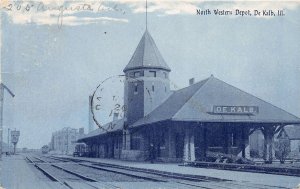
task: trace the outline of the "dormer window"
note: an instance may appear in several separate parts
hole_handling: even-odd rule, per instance
[[[156,71],[149,71],[150,75],[150,77],[156,77]]]
[[[134,72],[134,77],[140,77],[141,73],[140,71],[136,71],[138,72]]]

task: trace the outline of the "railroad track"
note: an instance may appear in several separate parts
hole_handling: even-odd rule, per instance
[[[93,169],[95,169],[103,172],[112,173],[138,178],[154,182],[158,182],[162,188],[203,188],[207,189],[220,188],[228,189],[235,188],[239,189],[242,188],[265,189],[277,188],[278,189],[287,189],[289,188],[269,185],[259,184],[252,184],[245,182],[241,182],[216,178],[212,177],[199,176],[195,175],[188,175],[178,174],[167,172],[157,171],[145,169],[138,168],[134,168],[125,166],[103,163],[96,163],[91,161],[85,160],[80,160],[71,158],[59,157],[47,157],[53,159],[60,160],[66,162],[72,162],[78,166],[90,168],[89,170],[84,171],[89,172]],[[64,165],[65,167],[68,165]]]
[[[300,172],[299,167],[294,166],[292,167],[272,167],[264,165],[260,165],[236,164],[217,163],[211,162],[186,162],[186,164],[181,166],[184,166],[197,167],[204,168],[219,169],[223,170],[238,171],[248,172],[257,173],[262,173],[278,175],[292,176],[296,176],[298,177],[300,176]]]
[[[112,184],[105,184],[104,183],[102,187],[93,186],[92,182],[97,182],[97,180],[88,177],[77,172],[75,172],[69,169],[64,168],[60,166],[47,161],[39,157],[28,157],[27,155],[26,159],[28,162],[32,164],[48,178],[52,181],[57,183],[62,187],[60,188],[75,189],[80,188],[93,189],[104,188],[102,189],[109,188],[119,188],[119,187],[111,185]],[[80,185],[79,187],[77,186]]]
[[[142,173],[150,174],[154,174],[160,176],[164,178],[169,178],[164,181],[170,182],[174,182],[178,183],[197,187],[201,188],[205,185],[204,189],[205,188],[225,188],[223,189],[229,188],[227,189],[236,188],[247,188],[260,189],[262,188],[267,189],[276,188],[287,189],[286,187],[282,187],[267,185],[256,184],[240,183],[236,181],[229,180],[216,178],[212,177],[208,177],[193,175],[184,175],[166,172],[159,172],[151,170],[145,170],[137,168],[126,167],[122,166],[108,164],[102,163],[94,163],[91,165],[86,165],[82,163],[78,163],[81,165],[89,166],[90,167],[103,169],[109,171],[124,170],[128,170],[135,173],[140,175]]]
[[[151,182],[152,185],[156,184],[158,188],[189,188],[193,189],[198,188],[211,189],[215,188],[234,189],[246,188],[261,189],[269,189],[273,188],[288,189],[284,187],[280,187],[258,184],[253,184],[209,177],[190,175],[176,174],[168,172],[157,171],[130,167],[104,163],[97,163],[86,160],[80,160],[71,158],[47,156],[32,157],[27,157],[27,160],[46,175],[51,180],[57,182],[68,188],[75,188],[70,184],[72,180],[78,183],[86,184],[86,187],[80,187],[83,188],[121,188],[123,182],[130,182],[134,183],[139,182],[147,184]],[[100,183],[102,187],[98,187]]]

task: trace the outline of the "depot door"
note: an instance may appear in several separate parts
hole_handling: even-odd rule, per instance
[[[183,158],[184,141],[184,136],[182,134],[178,133],[176,133],[175,138],[175,146],[176,154],[176,158]]]

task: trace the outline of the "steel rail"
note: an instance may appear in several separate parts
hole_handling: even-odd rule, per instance
[[[42,159],[35,156],[34,157],[34,158],[44,163],[45,163],[47,162]]]
[[[172,178],[175,179],[200,182],[217,181],[226,181],[226,184],[233,186],[240,187],[238,186],[243,187],[247,186],[253,188],[277,188],[288,189],[288,188],[280,186],[262,185],[258,184],[250,185],[244,184],[234,181],[225,179],[221,179],[212,177],[206,177],[200,176],[200,178],[196,175],[185,175],[173,173],[162,171],[154,171],[147,169],[135,168],[123,166],[104,163],[93,162],[88,160],[79,160],[71,158],[60,157],[58,158],[64,160],[66,159],[73,162],[87,162],[93,164],[93,165],[89,165],[81,163],[77,164],[92,168],[94,164],[96,167],[105,171],[110,171],[112,172],[114,170],[108,170],[107,167],[118,169],[145,173],[158,175],[164,177]],[[210,188],[193,184],[189,183],[185,183],[181,181],[172,180],[175,182],[181,184],[193,186],[203,188]],[[216,186],[224,188],[226,188],[226,186],[222,186],[215,184],[217,183],[212,183],[212,186]],[[97,166],[103,166],[106,168],[99,167]],[[237,183],[232,183],[235,182]]]
[[[100,170],[101,170],[114,173],[120,174],[128,176],[137,178],[151,181],[158,182],[168,182],[165,180],[161,180],[153,178],[142,176],[134,174],[126,173],[114,170],[110,170],[108,169],[95,166],[91,165],[81,164],[83,163],[78,163],[78,165],[79,165],[95,169]]]
[[[97,182],[97,180],[91,178],[80,174],[67,169],[57,165],[52,164],[50,165],[56,168],[64,171],[68,173],[76,176],[84,180],[93,182]]]
[[[60,157],[58,158],[63,160],[67,159],[68,160],[76,163],[81,161],[88,162],[92,164],[97,166],[101,166],[119,169],[123,170],[127,170],[132,171],[141,172],[145,173],[158,175],[170,178],[180,179],[184,180],[195,181],[231,181],[231,180],[215,178],[213,177],[200,176],[194,175],[190,175],[174,173],[163,171],[154,171],[147,169],[139,168],[135,168],[118,165],[103,163],[94,162],[86,160],[79,160],[71,158],[64,157]],[[79,163],[77,164],[83,165],[85,166],[86,164]]]
[[[50,165],[58,169],[68,173],[72,175],[74,175],[86,181],[95,182],[101,182],[99,181],[94,179],[87,176],[85,176],[83,175],[70,170],[54,164],[54,163],[49,162],[49,166]],[[102,182],[100,183],[104,185],[105,185],[109,188],[121,189],[120,188],[120,187],[110,184]],[[64,162],[68,162],[70,161],[62,160],[58,158],[54,158],[52,157],[49,159],[53,159],[58,160]],[[73,188],[66,182],[68,181],[66,181],[62,182],[62,183],[70,188]],[[99,188],[95,186],[88,183],[85,183],[85,184],[90,186],[91,187],[98,189]],[[45,160],[42,161],[46,162]],[[48,158],[50,157],[45,157]],[[41,159],[40,157],[39,159]],[[77,162],[76,164],[78,164]]]

